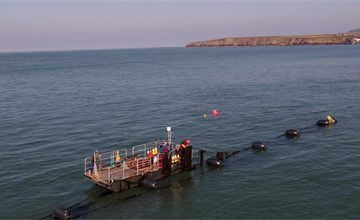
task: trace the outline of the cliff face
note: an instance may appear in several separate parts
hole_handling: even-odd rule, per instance
[[[250,37],[228,38],[223,38],[219,39],[194,42],[187,44],[186,47],[224,47],[251,46],[278,46],[301,45],[320,45],[343,44],[351,44],[358,43],[357,38],[360,38],[360,35],[354,35],[346,34],[348,35],[340,34],[328,34],[326,35],[316,35],[294,36],[280,36],[258,37]]]
[[[346,34],[356,34],[360,35],[360,28],[356,29],[354,29],[345,33]]]

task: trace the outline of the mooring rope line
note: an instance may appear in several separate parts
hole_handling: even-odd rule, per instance
[[[67,209],[71,209],[80,205],[86,201],[91,197],[89,196],[86,197],[86,198],[68,207],[67,208]],[[95,197],[98,197],[103,198],[107,196],[106,193],[107,192],[100,192],[102,193],[97,193],[99,194]],[[53,213],[50,213],[50,214],[39,219],[48,219],[50,216],[51,218]],[[102,197],[101,195],[102,195],[104,194],[106,195]],[[92,203],[94,202],[89,202]]]

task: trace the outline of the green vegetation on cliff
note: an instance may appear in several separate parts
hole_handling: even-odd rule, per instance
[[[220,39],[192,42],[186,45],[186,47],[227,47],[250,46],[279,46],[302,45],[325,45],[348,44],[359,44],[360,34],[345,33],[347,34],[334,34],[314,35],[292,36],[274,36],[252,37],[223,38]]]

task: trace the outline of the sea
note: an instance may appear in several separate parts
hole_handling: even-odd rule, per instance
[[[162,48],[0,53],[0,219],[52,219],[51,214],[58,206],[77,211],[76,219],[306,219],[360,219],[360,46],[354,45],[322,46],[251,47],[223,48]],[[167,127],[171,127],[174,142],[180,142],[184,139],[190,139],[192,147],[212,151],[232,152],[248,148],[255,140],[270,144],[265,151],[243,151],[226,159],[220,168],[201,167],[157,182],[159,189],[147,189],[139,187],[120,193],[110,193],[86,180],[84,176],[84,160],[96,150],[103,152],[130,147],[162,138],[167,137]],[[297,129],[302,134],[297,138],[288,138],[273,142],[288,129]],[[331,115],[339,121],[332,126],[316,127],[317,120],[326,119],[327,115]],[[212,110],[218,110],[218,117],[212,117]]]

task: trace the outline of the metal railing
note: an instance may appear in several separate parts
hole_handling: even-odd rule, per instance
[[[129,168],[127,166],[125,160],[131,157],[141,157],[143,158],[147,156],[147,152],[152,150],[156,148],[156,152],[160,153],[160,146],[164,141],[156,140],[158,141],[154,141],[132,147],[130,151],[124,148],[125,149],[116,150],[108,152],[102,153],[95,153],[97,164],[98,170],[107,170],[107,181],[111,183],[115,176],[117,178],[123,179],[128,177],[127,172],[131,173]],[[93,155],[84,159],[84,175],[90,175],[92,171],[93,167]],[[136,174],[138,175],[140,171],[139,166],[139,162],[140,161],[136,160]],[[116,159],[117,154],[121,158],[117,164]],[[175,144],[171,142],[171,146],[175,146]],[[120,167],[116,169],[115,167]],[[131,154],[128,154],[129,151]]]
[[[159,150],[160,143],[163,143],[160,141],[154,141],[152,142],[151,142],[139,145],[132,147],[132,155],[135,156],[135,155],[142,156],[146,156],[147,150],[151,150],[155,148],[158,150]]]
[[[113,167],[117,165],[116,160],[117,155],[121,157],[119,158],[126,158],[128,155],[127,149],[119,149],[121,150],[116,150],[108,152],[102,153],[97,153],[95,152],[96,159],[98,167],[98,169],[102,169],[110,167]],[[92,171],[93,167],[93,157],[94,155],[90,156],[92,157],[86,157],[84,160],[84,174],[89,173],[87,172]]]

